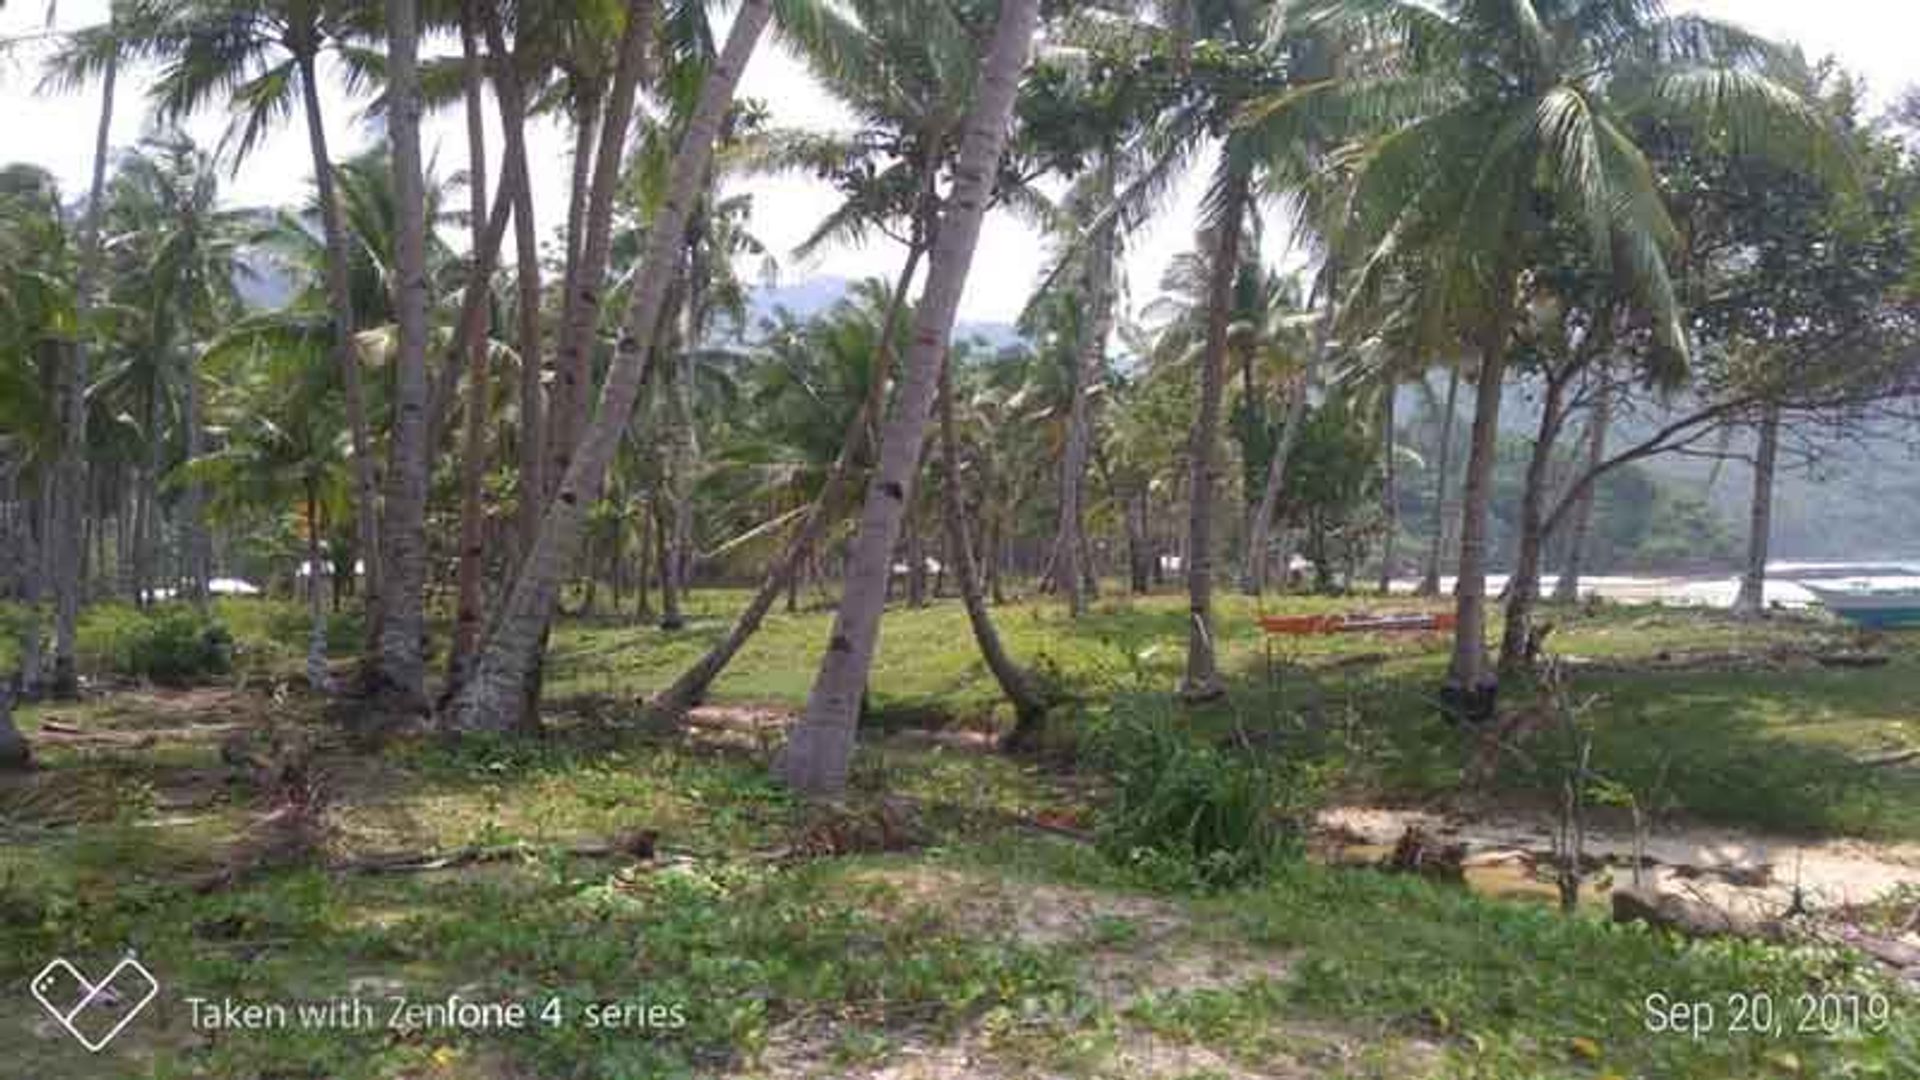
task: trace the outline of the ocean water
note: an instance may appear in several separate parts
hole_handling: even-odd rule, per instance
[[[1793,608],[1817,605],[1814,596],[1795,582],[1801,579],[1832,587],[1864,587],[1878,590],[1897,589],[1920,589],[1920,559],[1870,562],[1839,560],[1770,561],[1763,597],[1767,604]],[[1623,602],[1674,604],[1681,606],[1730,607],[1740,586],[1738,574],[1722,575],[1584,575],[1580,582],[1580,594]],[[1488,594],[1498,594],[1506,585],[1507,574],[1491,574],[1486,581]],[[1558,569],[1542,574],[1542,590],[1550,593],[1558,576]],[[1417,583],[1411,579],[1395,583],[1396,591],[1411,592]],[[1445,577],[1441,582],[1443,594],[1452,592],[1455,578]]]

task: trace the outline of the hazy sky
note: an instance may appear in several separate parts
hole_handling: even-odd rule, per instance
[[[1832,54],[1869,81],[1870,92],[1879,103],[1920,77],[1915,44],[1920,41],[1920,0],[1673,0],[1675,9],[1703,11],[1777,38],[1799,42],[1811,56]],[[52,169],[72,195],[85,184],[98,103],[97,89],[74,95],[37,95],[37,53],[27,46],[0,60],[0,162],[27,161]],[[807,265],[792,260],[790,249],[835,201],[826,186],[798,178],[753,182],[756,210],[752,228],[778,257],[783,283],[818,274],[845,276],[890,275],[901,255],[889,241],[826,253]],[[1045,259],[1042,239],[999,214],[989,218],[962,306],[963,319],[1011,320],[1022,307]],[[776,125],[848,128],[850,120],[784,49],[761,47],[746,73],[742,92],[768,102]],[[304,132],[297,120],[285,126],[247,161],[228,185],[227,198],[235,204],[282,203],[303,198],[310,170]],[[1199,183],[1193,179],[1157,220],[1131,239],[1126,268],[1132,307],[1149,300],[1168,258],[1190,245]],[[542,234],[549,232],[564,211],[569,141],[556,127],[544,126],[530,135]],[[465,167],[464,122],[457,110],[433,116],[425,133],[425,150],[444,174]],[[357,118],[358,107],[336,91],[327,96],[329,136],[335,157],[345,157],[366,144],[372,133]],[[124,146],[137,140],[145,123],[144,90],[150,71],[123,72],[113,143]],[[0,39],[39,33],[47,5],[39,0],[16,0],[0,12]],[[57,27],[84,25],[104,18],[107,0],[59,0]],[[188,125],[191,135],[209,145],[219,140],[225,119],[209,113]],[[498,132],[489,132],[494,168],[498,168]]]

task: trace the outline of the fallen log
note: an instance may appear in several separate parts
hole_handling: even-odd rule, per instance
[[[1740,937],[1777,942],[1787,939],[1786,927],[1776,921],[1751,918],[1727,911],[1707,903],[1645,888],[1628,887],[1614,890],[1611,901],[1613,922],[1620,923],[1642,922],[1692,938]]]
[[[1873,768],[1900,765],[1920,758],[1920,748],[1911,748],[1858,759],[1854,763],[1863,768]]]

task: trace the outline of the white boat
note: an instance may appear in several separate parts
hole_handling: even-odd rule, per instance
[[[1833,584],[1814,585],[1800,580],[1798,585],[1811,594],[1833,613],[1853,623],[1872,628],[1883,628],[1920,625],[1920,588],[1875,588],[1862,585],[1851,587],[1837,587]]]

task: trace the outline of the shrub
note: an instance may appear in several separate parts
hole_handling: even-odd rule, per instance
[[[232,670],[233,640],[222,622],[184,607],[162,611],[124,626],[114,648],[114,667],[120,674],[144,678],[166,685],[185,685],[211,676],[224,675]]]
[[[1092,761],[1111,775],[1115,785],[1111,801],[1101,814],[1096,832],[1099,845],[1110,858],[1138,868],[1164,885],[1218,889],[1256,878],[1300,852],[1307,823],[1322,786],[1310,768],[1275,755],[1211,744],[1183,729],[1181,716],[1165,702],[1144,697],[1122,702],[1089,732],[1086,749]]]

